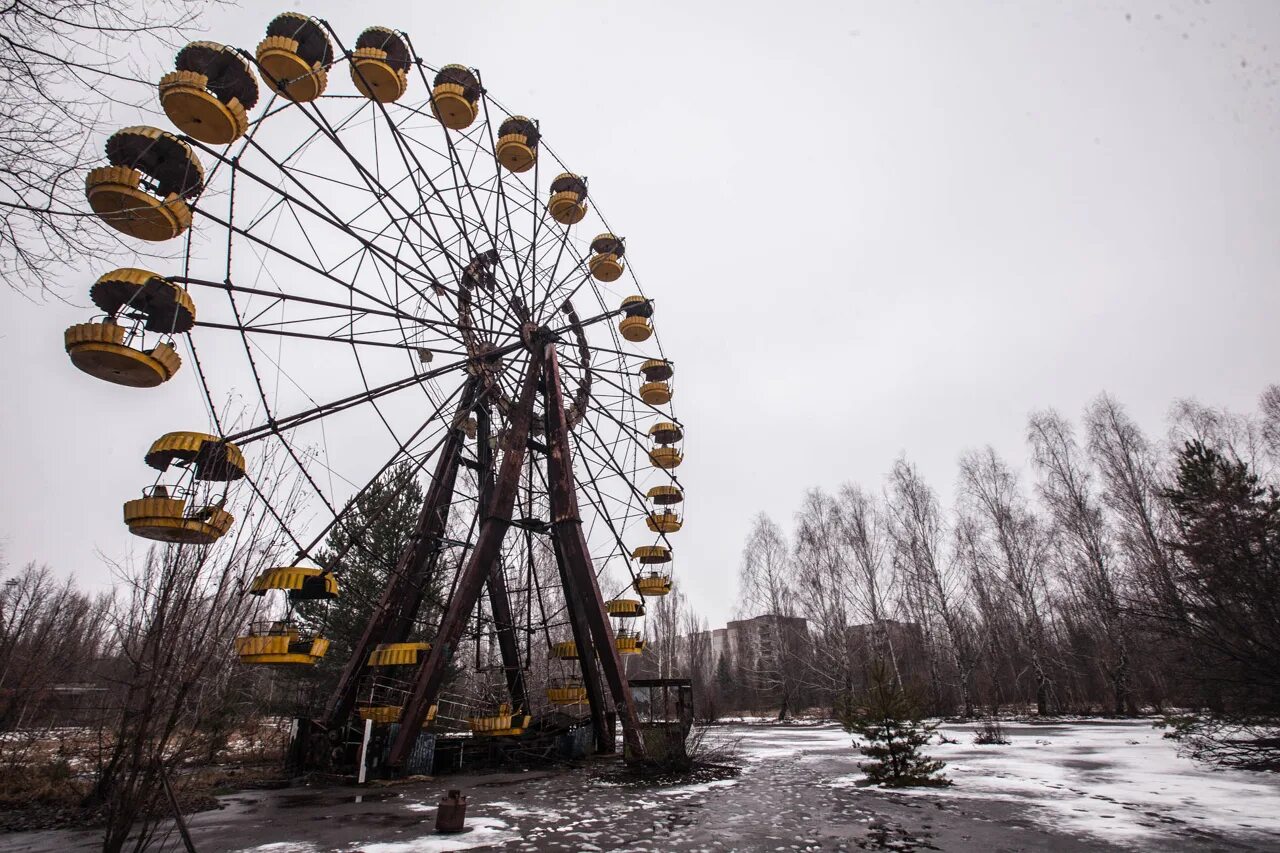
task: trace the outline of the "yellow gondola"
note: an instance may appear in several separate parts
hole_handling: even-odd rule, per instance
[[[235,650],[242,662],[248,664],[273,665],[314,665],[325,656],[330,641],[322,637],[306,634],[290,622],[274,622],[265,627],[252,625],[247,636],[235,638]]]
[[[656,565],[670,562],[672,558],[670,549],[660,545],[653,545],[649,546],[639,546],[633,549],[632,557],[643,565]]]
[[[655,444],[649,451],[649,456],[652,464],[656,467],[668,470],[678,467],[683,462],[683,454],[680,448],[675,445],[683,439],[683,430],[679,425],[671,422],[660,422],[655,424],[650,428],[649,433]]]
[[[624,268],[625,240],[607,232],[596,236],[589,247],[593,253],[588,262],[588,270],[598,280],[604,282],[616,281],[622,275]]]
[[[497,714],[482,716],[474,716],[468,719],[472,734],[494,737],[513,736],[522,734],[532,722],[531,716],[512,713],[509,705],[504,704],[499,707]]]
[[[368,705],[357,707],[357,714],[361,719],[370,720],[378,724],[387,724],[399,722],[403,710],[402,706],[388,705]],[[434,704],[429,707],[427,715],[423,723],[424,728],[435,721],[439,706]]]
[[[287,12],[278,16],[268,25],[265,39],[257,46],[256,57],[268,86],[290,100],[300,103],[312,102],[323,93],[327,86],[327,69],[332,65],[334,57],[332,45],[322,25],[312,18],[298,13]]]
[[[551,704],[561,706],[583,705],[588,704],[588,696],[586,688],[579,682],[568,682],[564,684],[548,687],[546,691],[547,699]]]
[[[615,633],[615,646],[619,654],[626,655],[640,654],[644,651],[645,645],[645,641],[639,637],[638,631],[620,630]]]
[[[625,315],[619,322],[619,331],[623,338],[631,342],[643,342],[652,336],[653,328],[650,319],[653,314],[652,303],[642,296],[635,295],[624,298],[621,307]]]
[[[521,173],[530,170],[536,162],[540,132],[535,122],[523,116],[511,116],[501,123],[495,149],[495,154],[500,164],[511,172]]]
[[[648,571],[638,576],[634,584],[636,591],[643,596],[652,597],[660,597],[670,593],[673,585],[671,577],[663,572],[655,571]]]
[[[204,170],[188,144],[172,134],[148,126],[135,126],[118,131],[108,139],[105,148],[110,165],[93,169],[87,174],[85,184],[86,196],[93,211],[106,223],[126,235],[151,242],[169,240],[190,228],[192,217],[187,201],[199,195],[204,186]],[[144,174],[149,179],[145,188],[141,180]]]
[[[556,659],[567,660],[576,660],[578,657],[578,652],[575,640],[569,640],[552,644],[550,652],[552,657]]]
[[[189,468],[195,480],[210,481],[229,481],[242,478],[245,474],[246,466],[244,457],[237,445],[204,433],[182,431],[165,434],[153,442],[144,458],[147,465],[163,472],[173,465]]]
[[[166,114],[182,132],[200,141],[213,145],[225,145],[242,136],[248,129],[247,110],[252,109],[258,99],[257,82],[249,65],[234,48],[208,41],[197,41],[188,45],[177,54],[174,71],[163,76],[158,85],[161,104]]]
[[[644,615],[644,605],[642,600],[626,598],[616,598],[606,602],[606,610],[609,615],[616,618],[636,618]]]
[[[142,498],[127,501],[123,508],[124,521],[132,534],[148,539],[178,544],[208,545],[228,532],[235,519],[216,502],[211,504],[190,503],[183,497],[170,497],[165,486],[155,486],[144,490]]]
[[[646,495],[653,507],[647,518],[647,525],[652,532],[659,533],[671,533],[678,532],[682,527],[682,516],[675,510],[671,508],[683,501],[683,494],[680,487],[669,485],[651,487]]]
[[[397,643],[378,644],[370,654],[367,662],[367,666],[414,666],[418,665],[423,654],[430,651],[431,642],[405,642]]]
[[[90,296],[95,305],[107,314],[103,319],[72,325],[64,332],[64,346],[74,366],[96,378],[131,387],[154,387],[170,379],[182,365],[170,336],[190,331],[195,321],[195,306],[184,290],[155,273],[137,268],[123,268],[106,273],[97,280],[90,290]],[[145,332],[158,333],[159,339],[151,348],[145,345]]]
[[[291,566],[267,569],[256,578],[250,587],[250,594],[261,596],[272,590],[286,590],[291,601],[310,600],[324,600],[337,598],[339,594],[337,579],[332,572],[318,568]]]
[[[586,198],[588,193],[585,181],[580,177],[572,173],[562,173],[553,180],[550,187],[549,211],[553,219],[562,224],[571,225],[578,223],[586,216],[587,208]]]
[[[664,359],[649,359],[642,364],[639,372],[645,381],[639,389],[639,395],[644,402],[651,405],[665,405],[672,399],[673,391],[669,382],[675,372],[671,363]]]
[[[432,112],[443,125],[451,129],[460,130],[470,126],[477,116],[477,104],[482,91],[478,80],[473,72],[465,66],[453,64],[443,66],[433,80],[431,107]]]
[[[407,43],[396,31],[383,27],[370,27],[362,32],[357,39],[350,66],[351,77],[358,91],[368,99],[382,103],[394,102],[404,95],[408,86],[408,72],[413,63]]]

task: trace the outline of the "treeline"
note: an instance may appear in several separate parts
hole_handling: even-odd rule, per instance
[[[807,491],[788,531],[763,514],[756,518],[742,553],[739,612],[744,616],[772,615],[741,635],[738,647],[709,662],[706,635],[693,634],[683,647],[684,663],[723,710],[791,711],[813,705],[830,709],[864,689],[871,664],[881,659],[932,714],[970,715],[1034,709],[1039,714],[1116,714],[1185,711],[1182,734],[1209,750],[1234,742],[1276,742],[1274,722],[1280,715],[1280,504],[1275,479],[1280,456],[1280,386],[1263,393],[1257,413],[1232,413],[1185,401],[1173,405],[1164,439],[1145,434],[1112,397],[1099,396],[1076,423],[1052,410],[1033,413],[1027,422],[1027,459],[1020,469],[989,447],[962,455],[950,506],[907,458],[897,459],[884,482]],[[1243,750],[1265,764],[1275,750]]]

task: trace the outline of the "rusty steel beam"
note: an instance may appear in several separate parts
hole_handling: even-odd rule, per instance
[[[542,365],[541,349],[535,349],[530,358],[519,399],[511,414],[508,428],[503,437],[503,456],[492,496],[481,522],[475,544],[459,579],[428,656],[416,676],[412,693],[401,715],[400,727],[388,756],[388,763],[392,768],[401,766],[415,742],[431,705],[437,700],[449,661],[453,659],[470,614],[476,603],[492,567],[499,557],[503,539],[510,525],[526,448],[534,401]]]
[[[560,385],[555,343],[547,343],[544,356],[546,381],[545,398],[548,473],[552,530],[563,555],[564,564],[574,589],[565,591],[581,603],[588,627],[596,645],[597,656],[623,725],[624,740],[636,760],[644,760],[645,751],[634,699],[625,678],[613,631],[597,581],[584,534],[577,500],[563,392]]]
[[[601,684],[594,643],[586,626],[586,617],[582,602],[570,577],[558,540],[554,534],[550,538],[565,597],[571,630],[578,653],[578,659],[588,699],[597,753],[611,754],[617,750],[606,717],[606,698]]]
[[[501,559],[494,561],[487,580],[488,595],[502,660],[504,673],[513,709],[520,713],[526,712],[530,709],[520,660],[518,643]],[[477,409],[477,455],[480,465],[480,485],[479,494],[480,506],[487,506],[492,496],[493,488],[493,454],[489,442],[491,431],[490,416],[487,405]]]
[[[419,513],[414,532],[404,547],[393,571],[327,703],[323,724],[328,731],[344,724],[354,708],[360,678],[371,652],[381,643],[403,641],[410,630],[441,552],[440,541],[447,527],[465,434],[459,421],[475,404],[479,388],[479,379],[472,379],[465,388],[459,406],[459,415],[440,449],[430,488]]]

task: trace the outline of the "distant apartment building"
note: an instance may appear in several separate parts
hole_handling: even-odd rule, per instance
[[[730,661],[753,662],[761,659],[778,660],[778,651],[797,652],[803,648],[808,636],[808,622],[805,618],[773,614],[764,614],[746,619],[729,621],[726,627],[704,631],[686,638],[686,642],[708,642],[713,659],[717,661],[726,656]]]
[[[780,650],[798,656],[809,640],[810,629],[806,618],[775,614],[763,614],[748,619],[730,620],[724,628],[713,629],[683,638],[683,642],[705,642],[709,644],[712,659],[717,661],[726,655],[730,661],[746,665],[762,659],[775,661]],[[899,665],[909,665],[920,658],[923,652],[923,633],[920,624],[885,618],[877,622],[853,625],[848,628],[848,645],[851,656],[869,658],[880,648],[882,654],[892,656]]]

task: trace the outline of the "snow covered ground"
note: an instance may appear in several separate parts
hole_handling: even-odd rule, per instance
[[[1186,835],[1187,828],[1208,829],[1230,837],[1256,839],[1280,851],[1280,775],[1259,772],[1219,770],[1179,756],[1175,745],[1148,721],[1084,721],[1061,723],[1003,725],[1009,745],[974,745],[974,725],[943,724],[937,732],[958,743],[930,745],[927,754],[948,762],[944,774],[954,782],[950,788],[903,789],[902,793],[924,798],[1002,800],[1019,804],[1045,825],[1098,837],[1124,846],[1161,850],[1159,839]],[[847,749],[851,739],[838,726],[750,728],[741,740],[742,754],[750,763],[792,757],[811,762],[828,761]],[[856,789],[862,774],[855,771],[814,782],[837,788]]]
[[[1114,841],[1152,841],[1190,826],[1220,830],[1228,835],[1270,837],[1280,850],[1280,779],[1275,774],[1215,769],[1178,755],[1176,745],[1146,721],[1083,721],[1060,725],[1004,725],[1009,745],[974,746],[972,726],[945,726],[939,730],[960,743],[932,746],[929,753],[948,762],[947,774],[955,784],[942,796],[1000,798],[1031,806],[1053,825],[1082,831]]]

